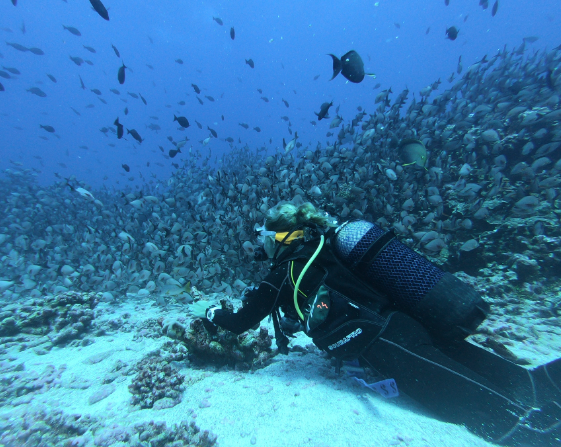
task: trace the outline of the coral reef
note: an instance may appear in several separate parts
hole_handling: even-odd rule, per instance
[[[180,447],[185,446],[210,447],[215,445],[217,437],[208,430],[200,431],[193,421],[189,422],[183,421],[177,425],[175,424],[168,428],[165,422],[151,422],[136,425],[134,429],[138,437],[138,444],[134,438],[130,445],[139,446],[167,446]]]
[[[28,403],[34,394],[44,393],[54,386],[60,383],[60,377],[65,370],[62,366],[58,369],[51,365],[45,366],[41,374],[34,369],[27,371],[24,363],[14,363],[0,362],[0,404],[9,404],[15,406]]]
[[[489,268],[481,269],[478,276],[474,277],[462,272],[456,273],[457,277],[474,287],[491,305],[491,315],[478,327],[476,332],[470,339],[480,345],[511,361],[519,364],[536,366],[544,361],[543,356],[547,355],[552,361],[558,356],[561,333],[561,280],[551,280],[546,284],[536,280],[525,282],[520,281],[515,272],[507,265],[492,263]]]
[[[161,321],[162,329],[165,335],[183,342],[189,351],[189,360],[195,365],[201,366],[212,365],[219,367],[226,366],[241,370],[257,369],[266,366],[276,353],[271,350],[272,338],[265,327],[261,327],[257,330],[249,330],[241,335],[236,335],[219,327],[212,327],[206,328],[202,319],[194,319],[187,328],[177,320]],[[221,300],[222,309],[230,311],[234,310],[232,304],[226,300]]]
[[[157,353],[153,353],[139,361],[135,367],[137,373],[128,388],[132,395],[132,405],[138,405],[142,408],[150,408],[154,407],[155,403],[164,399],[166,401],[158,403],[161,409],[162,405],[168,408],[177,405],[181,400],[184,389],[183,383],[185,378],[170,364],[168,360],[161,356],[159,350]]]
[[[137,424],[131,427],[115,423],[104,426],[101,421],[88,415],[74,414],[66,414],[62,411],[49,409],[45,407],[38,410],[9,415],[5,414],[0,417],[0,445],[28,447],[36,446],[53,447],[69,447],[73,446],[92,447],[126,446],[135,447],[213,447],[216,443],[216,436],[207,430],[202,431],[198,428],[193,420],[179,422],[168,427],[165,422],[153,421]]]
[[[66,292],[58,295],[31,299],[21,303],[4,306],[0,314],[0,337],[12,337],[22,334],[34,336],[47,336],[53,345],[66,344],[74,340],[82,339],[91,326],[95,316],[94,309],[99,301],[99,294],[95,293],[71,292]]]

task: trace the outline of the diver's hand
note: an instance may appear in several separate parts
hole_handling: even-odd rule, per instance
[[[190,313],[195,317],[198,318],[205,318],[206,316],[206,311],[210,306],[210,301],[201,300],[196,302],[189,306]]]

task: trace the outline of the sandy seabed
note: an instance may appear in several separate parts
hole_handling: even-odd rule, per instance
[[[58,371],[57,384],[44,392],[30,394],[3,404],[0,414],[5,424],[12,415],[42,409],[61,410],[67,414],[89,415],[103,421],[106,426],[114,424],[129,426],[142,422],[163,421],[169,425],[193,418],[200,430],[209,430],[217,436],[217,445],[223,447],[252,446],[311,446],[315,447],[364,446],[489,446],[493,445],[468,432],[466,428],[435,420],[414,402],[405,396],[387,399],[360,385],[345,373],[337,375],[329,360],[317,349],[308,347],[312,340],[303,335],[292,340],[290,346],[298,346],[288,356],[277,355],[269,365],[253,372],[192,368],[181,362],[173,363],[186,378],[182,401],[171,409],[142,409],[132,405],[128,387],[134,375],[122,376],[113,382],[113,392],[95,403],[90,403],[91,397],[103,387],[103,380],[113,370],[117,359],[131,366],[170,340],[166,337],[133,339],[136,332],[117,332],[96,337],[95,343],[82,347],[56,347],[39,355],[31,349],[21,350],[14,344],[0,358],[4,366],[15,363],[24,365],[26,371],[40,374],[47,369]],[[181,315],[182,309],[161,309],[148,300],[143,305],[136,301],[119,305],[100,303],[96,308],[96,323],[117,318],[126,313],[130,314],[129,323],[139,326],[145,319]],[[263,324],[273,334],[272,324],[264,320]],[[104,359],[92,362],[91,358]]]

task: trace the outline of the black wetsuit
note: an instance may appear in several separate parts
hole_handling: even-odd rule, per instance
[[[439,340],[433,336],[415,319],[395,309],[387,298],[379,294],[348,270],[342,267],[330,250],[324,249],[305,274],[299,288],[298,303],[303,312],[320,284],[326,285],[332,295],[328,320],[323,325],[323,330],[309,333],[316,345],[339,358],[358,358],[362,366],[368,366],[386,378],[394,378],[400,390],[425,406],[443,421],[465,425],[468,429],[487,440],[514,446],[528,445],[543,446],[561,445],[561,389],[561,361],[556,361],[530,371],[462,340]],[[293,255],[282,259],[256,289],[247,293],[244,306],[234,313],[216,309],[211,320],[214,324],[238,334],[248,330],[269,315],[277,313],[279,308],[291,318],[297,318],[293,299],[294,285],[317,243],[308,250],[301,250],[301,257]],[[275,317],[275,328],[278,333],[278,323]],[[277,345],[281,334],[277,333]]]

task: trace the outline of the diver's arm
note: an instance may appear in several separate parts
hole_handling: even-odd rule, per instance
[[[281,266],[267,276],[257,289],[250,291],[246,294],[247,299],[243,307],[234,313],[222,310],[220,307],[213,307],[208,309],[206,313],[206,317],[210,322],[234,333],[238,335],[246,331],[262,321],[265,317],[271,313],[275,304],[283,282],[286,277],[286,269]]]

